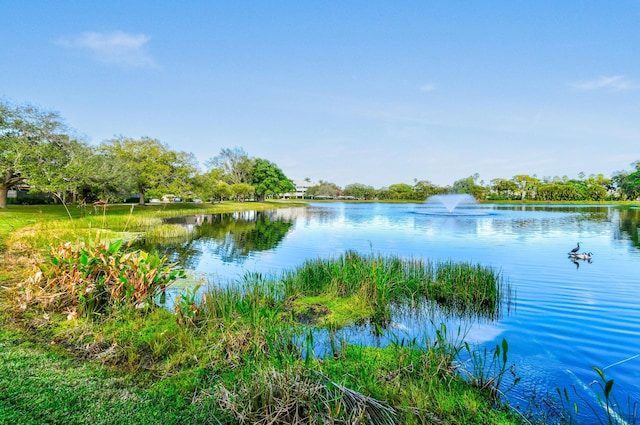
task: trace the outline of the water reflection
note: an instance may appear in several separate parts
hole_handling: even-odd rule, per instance
[[[222,214],[204,214],[166,219],[167,224],[180,224],[188,227],[192,230],[186,240],[167,243],[143,240],[139,242],[139,247],[151,251],[155,251],[188,268],[192,269],[196,268],[199,258],[206,251],[217,256],[223,263],[243,263],[248,256],[255,252],[271,250],[279,245],[283,240],[293,224],[291,220],[278,216],[276,212],[270,211],[265,212],[245,211],[240,213]]]
[[[640,239],[639,235],[640,229],[640,207],[634,207],[630,208],[619,209],[619,213],[618,226],[620,231],[616,236],[620,239],[626,239],[631,240],[635,248],[640,248]]]

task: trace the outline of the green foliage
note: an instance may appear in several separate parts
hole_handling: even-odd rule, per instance
[[[470,347],[469,343],[464,343],[469,359],[470,364],[460,369],[466,374],[468,380],[471,384],[489,392],[496,399],[514,387],[522,379],[516,376],[515,365],[508,365],[508,350],[509,348],[507,340],[503,338],[501,344],[497,344],[493,350],[489,353],[486,347],[480,350]],[[503,380],[507,375],[507,371],[512,376],[513,380],[507,389],[503,388]]]
[[[640,161],[638,161],[633,164],[636,170],[632,172],[619,172],[615,177],[614,175],[614,180],[618,185],[621,191],[626,198],[631,200],[635,200],[640,199]]]
[[[345,186],[343,191],[345,196],[351,196],[358,199],[372,199],[376,197],[376,191],[373,186],[370,186],[358,183],[354,183]]]
[[[247,183],[237,183],[231,185],[230,188],[231,192],[237,201],[240,202],[248,199],[254,192],[254,187]]]
[[[119,309],[154,305],[156,296],[160,295],[176,278],[184,276],[184,271],[167,262],[167,258],[141,251],[127,251],[122,249],[122,240],[105,245],[73,247],[70,243],[63,243],[51,250],[47,261],[41,265],[41,270],[30,280],[33,285],[43,285],[49,296],[47,303],[59,308],[77,309],[79,314],[88,315],[100,314]]]
[[[30,181],[45,188],[50,185],[58,186],[60,182],[60,172],[68,162],[67,150],[71,139],[65,134],[66,130],[58,114],[50,111],[44,111],[29,105],[14,106],[0,100],[0,208],[7,208],[7,192],[9,188]]]
[[[335,184],[330,182],[325,182],[321,180],[318,185],[313,186],[309,187],[306,193],[307,195],[317,197],[333,197],[337,196],[341,189]]]
[[[183,326],[195,326],[197,321],[200,317],[200,308],[197,302],[197,292],[201,285],[198,284],[191,288],[186,288],[183,293],[176,298],[174,310],[176,314],[177,323]]]
[[[453,183],[452,190],[453,193],[463,193],[472,195],[476,199],[480,200],[484,200],[485,196],[486,188],[476,183],[480,175],[477,173],[472,176],[458,180]]]
[[[324,294],[340,298],[359,297],[373,312],[373,319],[384,322],[389,319],[391,305],[395,303],[411,303],[429,300],[436,302],[452,313],[496,317],[499,313],[500,301],[504,287],[501,276],[490,268],[464,263],[423,261],[419,260],[404,260],[397,257],[363,256],[353,251],[349,251],[337,259],[325,259],[309,260],[295,270],[283,276],[284,289],[287,296],[316,296]]]
[[[250,181],[253,168],[253,161],[243,149],[239,147],[222,149],[218,155],[210,159],[206,163],[210,170],[220,170],[222,180],[231,185],[242,183],[249,183]]]
[[[183,185],[187,182],[188,178],[194,174],[197,168],[193,155],[183,152],[172,151],[166,145],[155,139],[148,138],[136,139],[122,137],[103,142],[99,148],[101,153],[119,164],[128,174],[140,196],[140,204],[145,205],[145,191],[162,188],[168,190],[171,185],[180,180],[179,186],[184,189]]]
[[[267,196],[277,195],[288,192],[292,192],[296,189],[291,180],[286,177],[280,168],[275,164],[267,160],[258,158],[254,160],[254,165],[251,178],[256,194],[260,201],[264,201]]]

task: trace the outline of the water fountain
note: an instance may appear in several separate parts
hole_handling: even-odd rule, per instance
[[[468,194],[459,194],[446,194],[430,196],[426,201],[428,203],[438,203],[443,205],[446,209],[449,214],[454,214],[457,207],[461,205],[477,204],[477,200],[472,196]]]

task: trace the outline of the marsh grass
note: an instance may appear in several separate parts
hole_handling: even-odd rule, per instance
[[[297,303],[310,304],[314,302],[313,298],[305,299],[305,297],[324,297],[342,299],[358,299],[353,304],[366,304],[370,310],[372,318],[376,318],[381,322],[390,320],[392,304],[404,304],[413,305],[426,299],[433,301],[453,314],[462,315],[473,315],[491,318],[499,317],[504,290],[509,288],[500,274],[491,268],[467,263],[456,263],[449,261],[433,261],[414,259],[405,259],[375,255],[363,255],[350,251],[337,258],[310,260],[282,277],[284,296],[303,299]]]

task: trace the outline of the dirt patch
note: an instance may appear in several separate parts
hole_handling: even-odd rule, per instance
[[[317,324],[320,319],[332,313],[326,306],[319,304],[306,304],[301,306],[295,311],[294,316],[297,321],[302,324],[309,325],[313,325]]]

